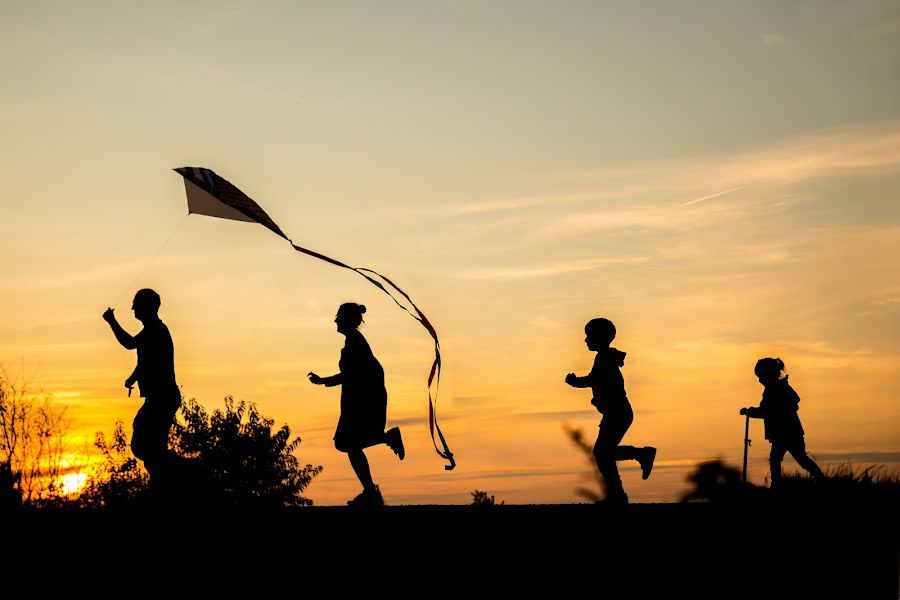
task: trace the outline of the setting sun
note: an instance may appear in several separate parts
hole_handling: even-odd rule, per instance
[[[76,473],[70,473],[63,476],[60,481],[63,495],[74,495],[80,493],[86,484],[88,479],[88,474],[83,472]]]

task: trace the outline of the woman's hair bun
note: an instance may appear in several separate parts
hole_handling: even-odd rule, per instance
[[[358,305],[360,313],[362,314],[366,313],[366,309],[365,305],[360,304]]]

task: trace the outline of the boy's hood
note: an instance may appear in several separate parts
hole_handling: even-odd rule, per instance
[[[604,362],[608,362],[616,365],[620,367],[624,366],[624,360],[626,356],[626,352],[621,351],[614,347],[604,348],[600,353],[602,356]]]

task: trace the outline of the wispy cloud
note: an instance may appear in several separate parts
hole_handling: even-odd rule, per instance
[[[518,413],[512,416],[530,419],[543,420],[554,422],[576,421],[583,420],[597,420],[601,417],[596,410],[592,408],[587,409],[563,411],[538,411]],[[642,409],[641,414],[646,415],[669,411],[661,411]]]
[[[822,462],[835,463],[854,463],[858,465],[861,463],[870,464],[900,463],[900,452],[895,451],[891,452],[852,452],[842,453],[838,452],[816,453],[816,459]]]
[[[791,184],[827,175],[854,173],[871,173],[900,167],[900,120],[895,120],[839,127],[786,139],[777,143],[727,156],[701,156],[618,169],[602,170],[584,176],[617,180],[627,189],[639,182],[642,188],[648,179],[657,181],[660,188],[683,189],[733,189],[759,183]]]
[[[783,36],[777,33],[771,32],[763,32],[760,37],[763,45],[767,47],[771,47],[783,45],[786,42]]]
[[[594,231],[639,227],[671,230],[695,223],[698,216],[694,208],[702,204],[706,213],[737,214],[742,208],[714,203],[707,208],[708,200],[742,191],[759,201],[781,203],[791,186],[822,177],[840,175],[867,175],[900,170],[900,120],[886,122],[839,128],[793,138],[765,147],[721,157],[696,157],[596,172],[592,177],[607,181],[606,194],[619,193],[620,202],[595,203],[589,210],[570,210],[560,216],[542,217],[538,228],[542,234],[553,237]],[[687,201],[674,202],[674,198],[704,191],[718,190]]]
[[[192,24],[191,30],[194,35],[198,37],[205,38],[213,37],[223,33],[230,29],[238,20],[255,7],[261,4],[262,0],[245,0],[239,4],[223,12],[209,15],[206,20]]]
[[[887,38],[900,35],[900,16],[854,32],[854,37],[861,40],[875,40]]]
[[[727,194],[743,189],[742,187],[737,187],[708,195],[683,203],[679,206],[687,206],[698,203],[718,197]]]
[[[604,201],[607,209],[614,200],[616,207],[625,206],[615,218],[620,224],[665,222],[654,209],[624,204],[628,200],[654,198],[658,206],[690,206],[753,186],[786,186],[825,176],[885,172],[900,168],[900,119],[844,126],[792,137],[769,145],[721,156],[697,156],[568,174],[566,179],[583,187],[578,191],[520,198],[486,200],[435,209],[430,215],[453,217],[490,213],[505,213],[526,209],[541,210],[583,204],[597,205]]]
[[[552,195],[540,195],[503,199],[495,199],[465,204],[419,209],[416,214],[447,217],[462,217],[487,213],[506,212],[527,208],[551,205],[563,205],[575,202],[597,199],[603,192],[589,191],[576,193]]]
[[[550,277],[579,272],[589,271],[613,265],[627,265],[645,263],[652,259],[648,256],[635,256],[631,257],[618,257],[578,259],[562,262],[545,262],[528,265],[519,265],[473,268],[457,272],[453,275],[459,278],[506,281]]]

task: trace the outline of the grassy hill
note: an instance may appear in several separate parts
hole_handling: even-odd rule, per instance
[[[203,506],[186,505],[169,511],[45,511],[19,514],[12,529],[28,540],[29,556],[38,554],[47,539],[79,540],[93,550],[66,565],[96,560],[118,575],[130,573],[138,579],[146,568],[187,572],[182,585],[197,585],[196,592],[236,589],[262,577],[266,586],[314,574],[336,590],[349,590],[371,582],[374,589],[386,582],[401,597],[438,596],[504,597],[541,595],[616,598],[898,598],[898,524],[896,507],[884,503],[842,504],[824,502],[808,505],[787,500],[750,503],[711,503],[635,504],[609,510],[592,505],[390,506],[372,512],[342,507],[306,507],[274,512],[206,511]]]

